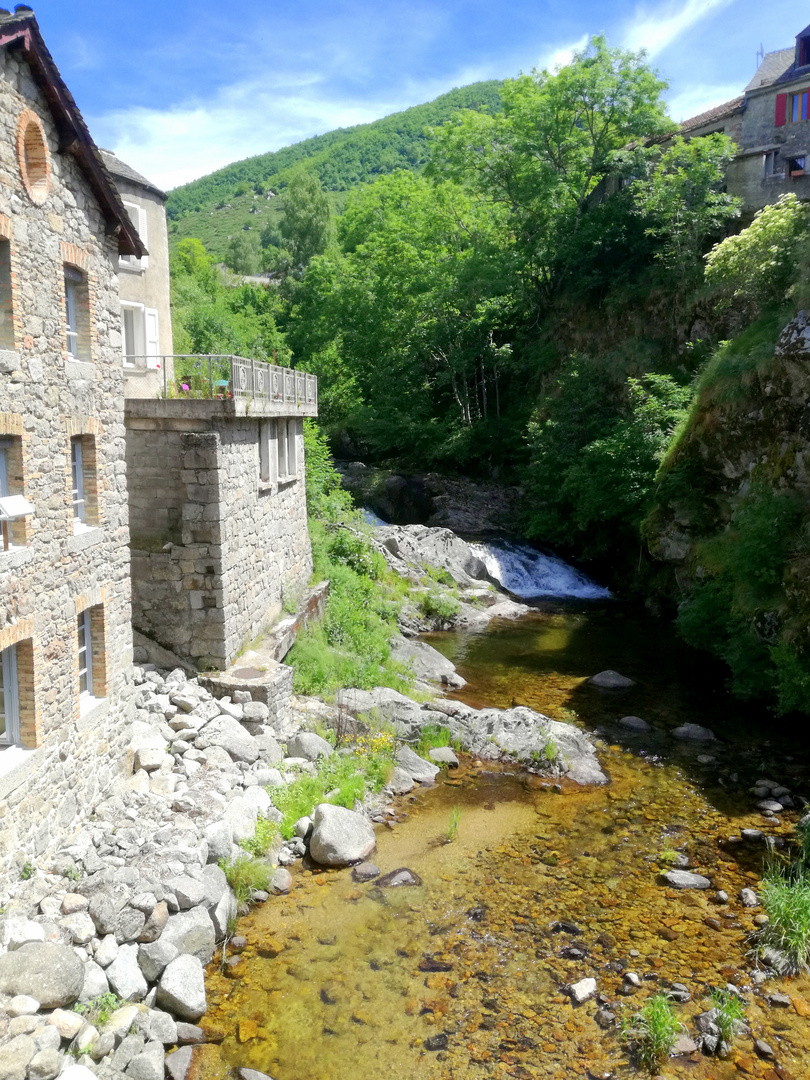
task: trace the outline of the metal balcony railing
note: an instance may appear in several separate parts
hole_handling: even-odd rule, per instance
[[[125,397],[132,398],[247,399],[296,407],[303,405],[317,407],[318,393],[317,377],[306,372],[233,355],[213,354],[175,354],[152,356],[124,356]]]

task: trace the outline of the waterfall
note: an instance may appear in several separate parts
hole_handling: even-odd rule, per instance
[[[502,539],[472,544],[472,548],[485,564],[489,575],[510,592],[523,598],[549,597],[583,599],[607,599],[612,595],[607,588],[600,586],[558,557],[540,551],[522,542]]]

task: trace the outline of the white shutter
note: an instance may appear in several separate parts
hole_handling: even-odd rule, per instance
[[[297,462],[297,422],[294,418],[288,421],[287,433],[288,431],[288,448],[287,455],[289,476],[297,476],[298,471]]]
[[[138,211],[138,216],[139,220],[138,229],[139,234],[144,246],[148,248],[147,225],[147,212],[145,208],[139,206]],[[140,260],[140,267],[145,270],[149,265],[149,255],[143,255]]]
[[[156,309],[145,308],[145,354],[147,358],[147,368],[154,369],[158,367],[158,359],[160,355],[160,346],[158,312]]]
[[[271,482],[271,460],[272,440],[271,436],[272,422],[268,420],[260,421],[259,428],[260,474],[260,478],[262,482],[267,483]]]

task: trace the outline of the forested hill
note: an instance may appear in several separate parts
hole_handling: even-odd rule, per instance
[[[501,108],[500,81],[477,82],[454,90],[429,102],[363,125],[331,131],[277,151],[246,158],[170,192],[167,207],[173,241],[192,235],[202,240],[213,253],[222,253],[228,237],[246,225],[259,228],[274,223],[281,209],[273,206],[275,196],[298,171],[316,172],[324,189],[332,194],[337,205],[342,204],[341,192],[398,169],[420,170],[427,158],[426,129],[440,125],[460,109],[496,112]]]

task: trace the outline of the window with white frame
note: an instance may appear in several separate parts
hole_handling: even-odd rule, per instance
[[[297,444],[298,420],[294,419],[262,420],[259,433],[260,478],[263,483],[284,482],[297,478],[298,473],[298,459]]]
[[[82,271],[66,263],[64,269],[65,305],[65,329],[67,353],[70,358],[85,361],[91,360],[90,340],[89,291],[87,277]]]
[[[0,437],[0,552],[24,546],[27,542],[26,518],[33,514],[34,508],[22,494],[22,471],[21,438],[12,436]]]
[[[19,718],[19,696],[17,678],[17,647],[13,645],[0,652],[0,746],[9,745],[18,745],[20,741]]]
[[[78,656],[79,688],[80,697],[85,697],[93,696],[93,675],[92,642],[90,609],[86,609],[77,616]]]
[[[122,301],[122,333],[124,362],[125,366],[135,366],[157,369],[160,357],[159,322],[157,310],[149,308],[142,304]]]
[[[147,212],[145,208],[136,203],[124,199],[124,206],[145,247],[148,247],[147,232]],[[119,255],[119,268],[140,272],[148,267],[148,254],[141,257],[131,255]]]
[[[86,521],[86,512],[84,476],[84,455],[81,437],[73,437],[71,441],[71,466],[72,500],[74,527],[84,525]]]

